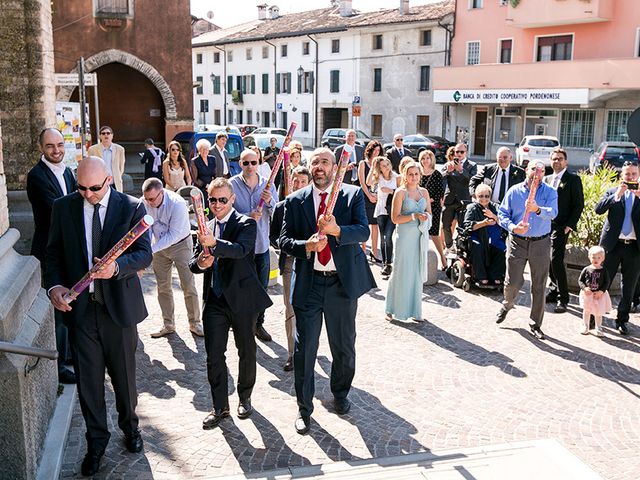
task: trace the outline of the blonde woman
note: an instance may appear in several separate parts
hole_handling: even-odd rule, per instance
[[[436,158],[433,152],[429,150],[423,150],[419,156],[419,162],[422,169],[422,176],[420,182],[420,186],[426,189],[429,193],[431,201],[432,217],[432,224],[429,233],[431,239],[439,255],[443,270],[448,265],[444,253],[443,243],[440,237],[440,224],[443,201],[445,190],[445,184],[443,176],[436,168]]]
[[[358,180],[365,196],[365,207],[367,218],[371,233],[371,243],[370,260],[376,263],[383,263],[377,253],[378,249],[379,231],[378,224],[374,213],[376,208],[377,198],[377,192],[374,185],[368,185],[366,181],[371,171],[373,163],[373,159],[378,156],[382,155],[382,144],[377,140],[371,140],[367,145],[364,151],[364,156],[358,165]],[[366,253],[366,241],[363,245],[363,249]]]
[[[427,190],[419,186],[421,171],[419,164],[414,161],[405,163],[402,172],[401,185],[393,194],[391,219],[397,226],[394,238],[396,246],[396,254],[394,260],[394,268],[390,278],[386,301],[386,318],[389,322],[394,319],[403,320],[412,318],[416,321],[422,321],[422,297],[423,283],[426,279],[426,265],[428,249],[428,231],[431,224],[431,204],[429,194]]]
[[[183,155],[180,143],[176,141],[169,142],[166,158],[163,163],[163,176],[167,189],[175,191],[184,186],[193,184],[192,182],[188,166],[186,160]]]
[[[383,277],[388,277],[391,273],[392,269],[393,249],[393,233],[395,229],[395,225],[391,220],[391,206],[394,192],[400,185],[400,177],[397,173],[393,171],[391,161],[386,157],[378,156],[373,159],[372,167],[366,179],[366,185],[371,189],[377,189],[377,198],[373,214],[376,219],[380,236],[381,251],[383,267],[381,273]]]

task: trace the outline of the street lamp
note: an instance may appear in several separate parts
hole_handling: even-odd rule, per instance
[[[305,72],[303,67],[301,66],[299,66],[298,70],[297,68],[297,73],[298,77],[302,77],[303,76]]]

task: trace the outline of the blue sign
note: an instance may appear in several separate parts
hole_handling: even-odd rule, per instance
[[[282,110],[283,108],[283,104],[281,103],[277,103],[276,107],[278,111],[279,110]]]
[[[361,99],[360,96],[354,96],[353,103],[355,105],[359,104],[361,103]]]

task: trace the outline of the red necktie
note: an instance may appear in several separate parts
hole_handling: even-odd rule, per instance
[[[329,245],[328,246],[328,242],[324,249],[318,252],[318,260],[323,266],[327,265],[331,258],[331,253]],[[319,219],[320,215],[324,214],[326,207],[326,198],[328,194],[327,192],[320,193],[321,200],[318,209],[317,218]]]

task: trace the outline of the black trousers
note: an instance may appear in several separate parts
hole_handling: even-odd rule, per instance
[[[136,325],[124,328],[114,323],[103,305],[89,301],[87,315],[69,328],[71,344],[74,351],[74,363],[81,409],[87,428],[86,436],[89,449],[98,452],[104,452],[110,437],[107,420],[104,385],[106,369],[111,379],[115,395],[118,415],[118,425],[125,435],[130,435],[138,430],[138,418],[135,412],[137,400],[135,352],[137,347],[138,337]]]
[[[348,297],[337,276],[325,277],[314,274],[312,287],[303,306],[294,306],[297,334],[294,357],[295,388],[299,412],[308,417],[313,411],[313,398],[315,390],[314,368],[316,361],[323,316],[326,324],[327,335],[332,357],[332,363],[330,379],[330,387],[335,399],[340,400],[347,398],[355,372],[355,320],[358,302]]]
[[[506,264],[506,253],[496,248],[490,246],[486,247],[479,242],[475,241],[470,241],[471,249],[470,256],[475,279],[479,281],[484,280],[488,280],[492,281],[497,280],[503,281],[505,276]]]
[[[609,275],[612,282],[617,272],[619,266],[621,265],[622,280],[622,297],[617,307],[617,315],[616,324],[628,323],[631,304],[640,275],[640,252],[635,242],[631,244],[625,244],[619,241],[612,250],[607,253],[603,265]]]
[[[570,298],[566,270],[564,260],[568,236],[564,231],[564,226],[560,229],[553,229],[551,232],[551,258],[549,274],[550,284],[550,288],[549,293],[556,296],[558,300],[564,303],[569,303]]]
[[[228,407],[228,371],[225,354],[227,348],[229,329],[233,328],[233,334],[239,357],[239,372],[237,382],[237,391],[241,401],[250,398],[256,379],[256,351],[255,330],[257,314],[244,316],[236,315],[230,308],[223,295],[218,298],[211,292],[203,310],[203,327],[205,338],[205,345],[207,356],[207,372],[211,390],[214,408],[219,409]]]
[[[381,251],[383,264],[391,264],[393,260],[393,233],[395,229],[395,225],[391,220],[389,215],[379,215],[376,219],[379,227],[381,242]]]
[[[461,202],[456,201],[454,204],[445,205],[442,211],[442,226],[444,234],[445,244],[446,248],[451,248],[453,245],[453,234],[451,228],[454,220],[458,220],[458,225],[462,224],[461,214],[464,210]]]

